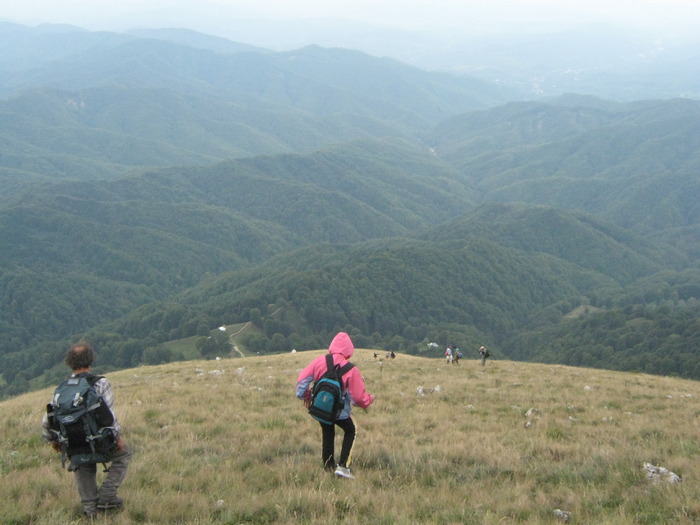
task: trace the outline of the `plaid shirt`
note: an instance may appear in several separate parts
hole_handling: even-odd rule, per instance
[[[103,377],[93,384],[96,393],[103,398],[105,403],[112,413],[114,417],[114,430],[117,434],[121,434],[122,429],[113,408],[114,404],[114,396],[111,384],[107,379]],[[55,441],[55,436],[51,433],[49,425],[48,415],[44,413],[42,420],[42,437],[47,441]],[[71,374],[71,377],[76,377],[76,374]]]

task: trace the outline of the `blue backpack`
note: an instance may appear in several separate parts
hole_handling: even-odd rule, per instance
[[[90,374],[80,375],[64,380],[55,390],[52,402],[47,405],[47,411],[50,429],[61,446],[62,462],[65,468],[66,460],[70,460],[69,471],[75,471],[80,465],[101,463],[106,466],[111,454],[116,448],[116,434],[114,430],[114,416],[102,398],[95,391],[94,384],[103,377]]]
[[[314,385],[312,389],[312,399],[308,411],[311,416],[322,423],[327,424],[333,424],[339,417],[344,405],[345,387],[342,378],[344,374],[355,366],[349,362],[342,367],[334,365],[332,354],[326,354],[326,360],[327,370],[324,374]]]

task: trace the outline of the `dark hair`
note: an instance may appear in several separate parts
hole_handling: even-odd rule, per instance
[[[80,342],[71,346],[66,355],[65,360],[66,365],[73,370],[78,370],[92,367],[95,356],[94,351],[88,343],[84,342]]]

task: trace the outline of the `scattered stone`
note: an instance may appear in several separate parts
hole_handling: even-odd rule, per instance
[[[562,510],[560,509],[555,509],[552,513],[564,523],[569,523],[569,522],[571,518],[571,512]]]
[[[530,408],[525,414],[525,417],[530,417],[535,416],[538,412],[539,414],[539,410],[533,407],[534,408]]]
[[[434,388],[430,389],[426,389],[422,386],[417,387],[416,391],[417,395],[423,396],[427,394],[431,394],[434,392],[442,392],[443,388],[439,385],[436,385]]]
[[[680,477],[676,474],[663,467],[655,466],[649,463],[644,463],[643,469],[646,473],[646,477],[654,484],[665,482],[672,484],[676,484],[682,481]]]

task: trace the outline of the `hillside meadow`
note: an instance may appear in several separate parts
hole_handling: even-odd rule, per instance
[[[99,522],[114,524],[364,523],[379,524],[408,523],[529,524],[562,522],[554,510],[570,511],[570,523],[612,524],[693,523],[700,521],[700,436],[699,413],[700,383],[674,378],[559,366],[489,360],[483,368],[475,353],[450,366],[441,360],[402,355],[390,360],[369,350],[357,350],[353,359],[377,401],[368,411],[354,409],[358,432],[352,467],[356,480],[337,479],[320,468],[320,430],[293,395],[297,372],[322,350],[272,356],[183,362],[125,370],[108,374],[115,388],[117,411],[135,453],[128,478],[119,493],[127,502],[124,510],[101,517]],[[0,402],[2,450],[0,454],[0,524],[67,524],[84,522],[71,474],[61,469],[59,457],[40,438],[40,418],[53,389],[44,389]],[[644,462],[667,468],[682,477],[682,483],[650,482],[643,469]]]

